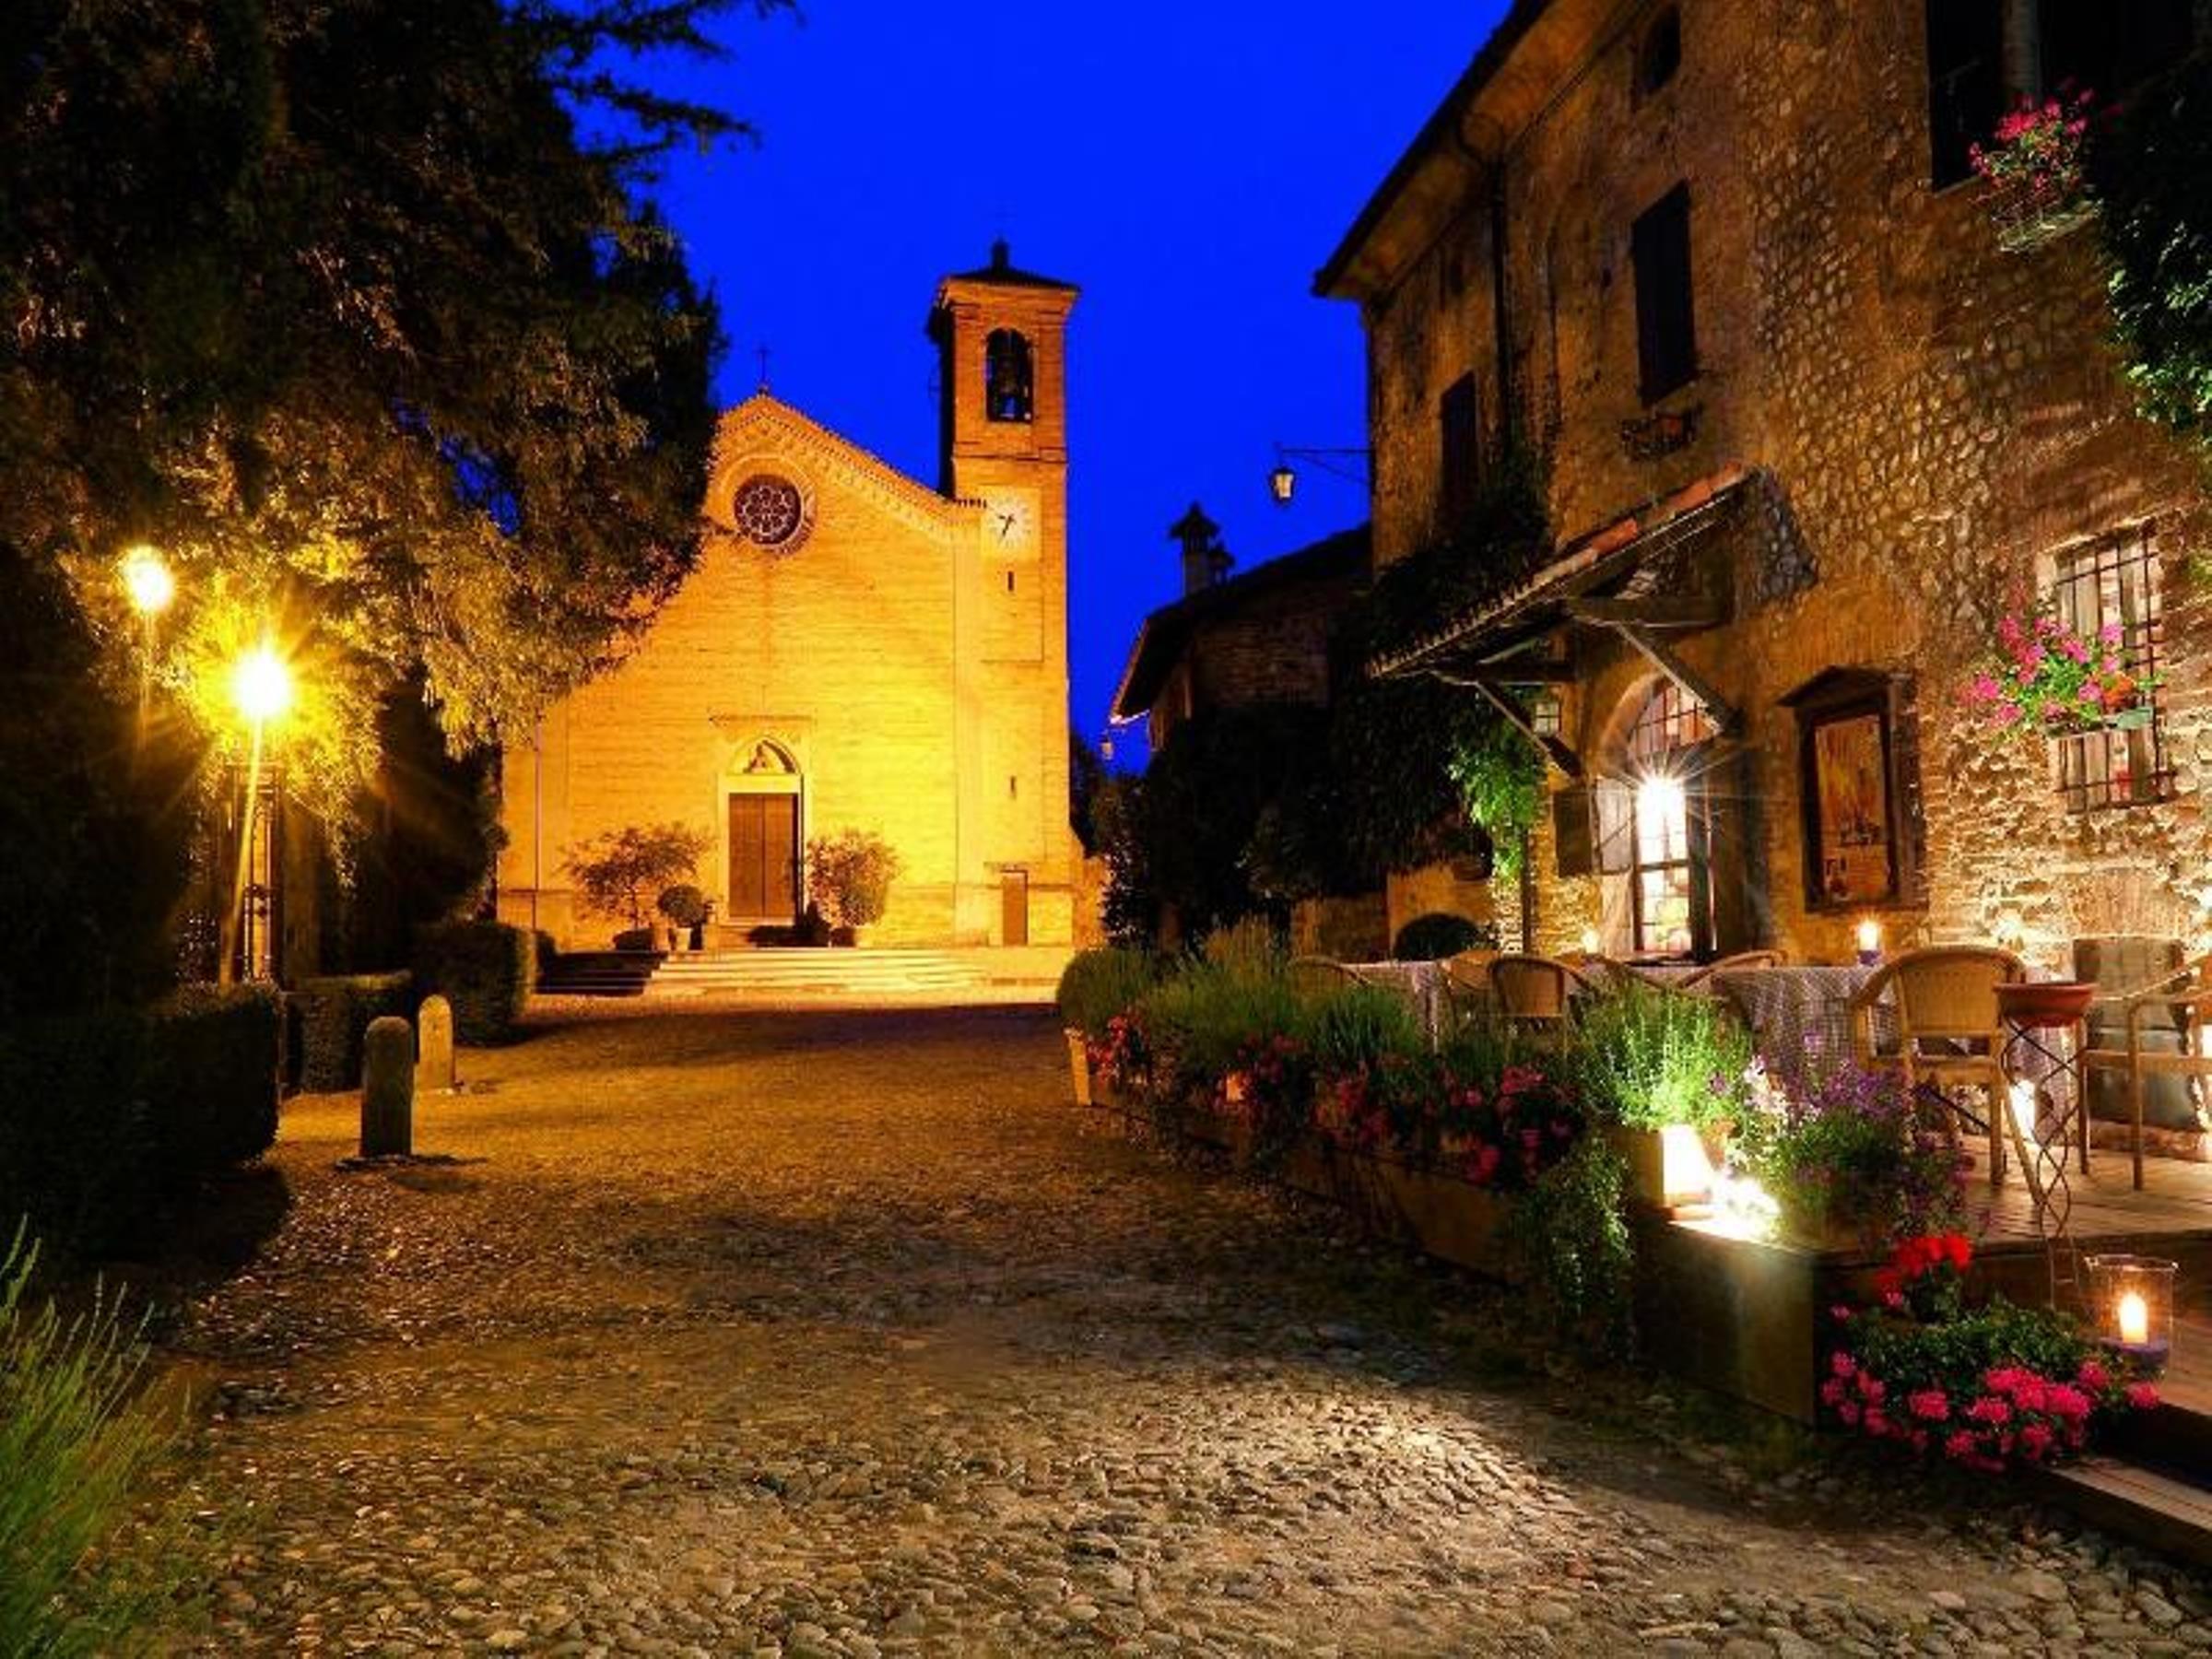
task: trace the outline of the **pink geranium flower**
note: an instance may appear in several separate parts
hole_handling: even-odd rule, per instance
[[[1914,1418],[1930,1422],[1942,1422],[1948,1418],[1950,1408],[1947,1395],[1939,1389],[1930,1388],[1913,1392],[1907,1398],[1907,1408]]]

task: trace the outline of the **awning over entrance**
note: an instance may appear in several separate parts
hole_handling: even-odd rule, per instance
[[[1735,463],[1590,534],[1509,591],[1469,609],[1413,644],[1371,659],[1366,672],[1376,678],[1426,675],[1483,692],[1571,776],[1582,775],[1581,760],[1554,735],[1538,731],[1513,688],[1572,678],[1572,665],[1535,648],[1564,626],[1578,624],[1613,631],[1709,711],[1723,736],[1732,735],[1741,723],[1735,710],[1665,644],[1664,636],[1720,626],[1733,615],[1730,585],[1682,581],[1675,554],[1730,521],[1758,475],[1753,468]]]

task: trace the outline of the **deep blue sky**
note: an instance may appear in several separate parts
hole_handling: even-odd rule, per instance
[[[914,476],[935,482],[932,359],[922,324],[939,275],[981,265],[1003,231],[1018,263],[1082,287],[1071,335],[1071,637],[1074,719],[1094,741],[1138,621],[1177,593],[1179,570],[1165,529],[1194,498],[1220,523],[1241,569],[1363,520],[1367,502],[1358,486],[1308,471],[1296,506],[1278,510],[1265,493],[1275,442],[1329,447],[1364,443],[1362,354],[1355,308],[1311,296],[1311,276],[1496,20],[1503,0],[1386,0],[1368,6],[1140,0],[1082,7],[1050,0],[808,0],[803,18],[733,18],[720,29],[735,55],[716,65],[656,65],[651,82],[730,108],[760,128],[760,147],[677,158],[657,193],[723,302],[731,347],[717,390],[726,404],[751,392],[765,342],[776,394]]]

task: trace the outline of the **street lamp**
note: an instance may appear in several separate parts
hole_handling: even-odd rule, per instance
[[[265,728],[287,714],[295,698],[291,669],[265,637],[262,643],[241,654],[232,665],[229,686],[233,705],[251,729],[251,744],[233,914],[240,931],[237,955],[226,950],[223,967],[228,971],[235,959],[238,970],[248,979],[275,979],[278,964],[276,942],[277,889],[280,875],[277,816],[274,798],[264,807],[263,794],[275,795],[273,763],[265,766]]]
[[[1278,506],[1288,507],[1295,498],[1299,476],[1291,462],[1303,461],[1348,481],[1367,488],[1373,452],[1365,448],[1319,448],[1286,446],[1278,443],[1276,447],[1277,461],[1268,476],[1269,495]]]
[[[150,629],[153,621],[168,609],[175,598],[175,578],[158,549],[142,543],[128,548],[121,560],[119,570],[121,580],[131,606]]]

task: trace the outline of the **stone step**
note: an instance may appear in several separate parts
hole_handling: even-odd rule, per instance
[[[2047,1496],[2109,1533],[2203,1567],[2212,1567],[2212,1488],[2180,1471],[2124,1457],[2101,1455],[2044,1472],[2041,1479]]]
[[[982,977],[974,962],[958,953],[923,949],[771,948],[676,954],[663,961],[646,994],[656,996],[751,993],[766,994],[794,993],[865,994],[959,990],[980,984]]]

